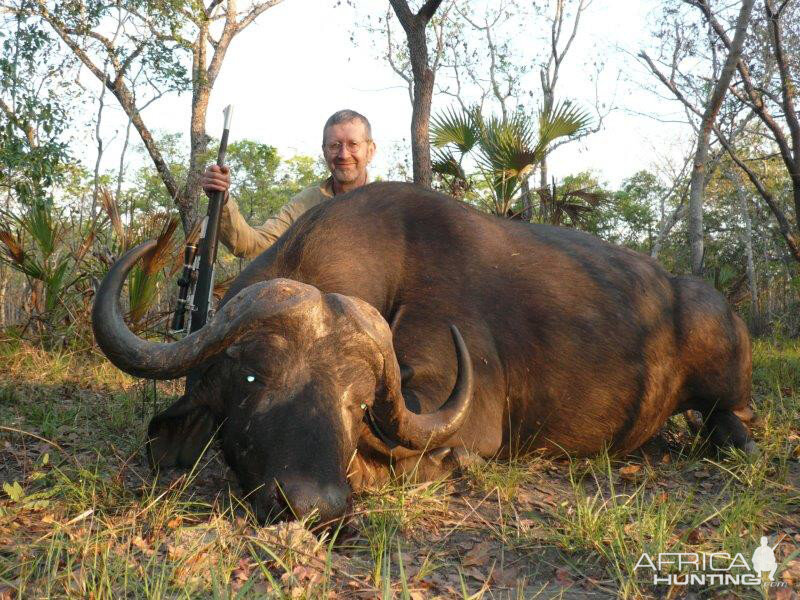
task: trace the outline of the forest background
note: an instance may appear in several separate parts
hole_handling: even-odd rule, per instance
[[[368,9],[357,3],[319,3],[319,13],[309,16],[291,2],[270,1],[244,6],[216,2],[207,7],[176,3],[123,4],[8,2],[3,5],[2,110],[2,264],[0,268],[0,326],[15,325],[45,333],[82,324],[94,284],[113,258],[135,241],[159,233],[169,217],[180,214],[182,224],[163,260],[176,252],[206,200],[198,188],[198,173],[212,160],[224,104],[236,99],[237,111],[229,160],[236,176],[234,191],[250,221],[260,223],[296,192],[325,174],[318,152],[320,122],[342,105],[355,107],[372,119],[380,153],[371,176],[380,179],[412,179],[414,135],[408,128],[417,92],[406,36],[390,5]],[[797,207],[796,133],[781,90],[793,91],[797,44],[792,2],[781,4],[780,33],[785,65],[778,62],[764,6],[747,15],[742,64],[750,67],[749,84],[736,73],[709,126],[706,117],[724,71],[727,48],[714,27],[733,37],[739,7],[715,7],[709,22],[701,2],[643,2],[629,8],[617,3],[571,2],[509,3],[442,3],[426,28],[428,68],[435,79],[428,109],[434,122],[433,186],[459,195],[447,159],[456,158],[463,198],[481,208],[519,218],[578,227],[656,257],[673,273],[694,272],[719,288],[758,333],[777,328],[791,336],[798,334]],[[449,143],[476,106],[484,120],[514,126],[518,151],[545,141],[538,154],[493,157]],[[538,121],[541,111],[568,109],[576,129],[543,141]],[[496,161],[511,161],[514,180],[498,197],[489,179],[505,167]],[[143,319],[156,290],[149,281],[140,288],[134,315]],[[229,258],[223,260],[228,277],[242,266]],[[296,60],[270,61],[285,47]],[[691,182],[700,163],[702,186]],[[308,43],[298,33],[300,23],[308,28]],[[697,142],[707,139],[701,163]],[[691,258],[698,236],[705,244]],[[155,279],[163,279],[162,269],[151,267]]]

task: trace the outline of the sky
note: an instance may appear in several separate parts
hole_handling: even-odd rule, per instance
[[[342,108],[353,108],[369,117],[378,151],[371,174],[386,176],[390,164],[408,144],[411,108],[405,83],[378,57],[366,34],[353,24],[354,18],[363,19],[363,14],[345,5],[336,7],[336,0],[287,0],[270,9],[232,42],[208,106],[207,132],[218,138],[222,131],[222,109],[231,102],[235,107],[230,139],[247,138],[276,146],[283,157],[299,154],[319,156],[322,124],[330,114]],[[589,108],[595,104],[595,88],[590,78],[594,58],[605,61],[597,89],[601,101],[614,106],[599,132],[580,142],[559,147],[550,157],[550,172],[557,177],[591,169],[612,186],[641,169],[648,169],[666,158],[673,158],[687,147],[688,128],[668,121],[682,118],[675,104],[645,90],[643,84],[653,86],[652,78],[634,58],[649,42],[656,0],[595,0],[582,20],[577,38],[563,66],[557,93]],[[188,137],[190,97],[186,95],[159,100],[143,112],[148,127],[165,132],[182,131]],[[120,109],[114,107],[105,118],[103,134],[107,150],[101,168],[115,170],[125,122]],[[522,25],[516,44],[544,44],[541,36],[549,25],[542,20],[531,19]],[[433,112],[453,104],[449,98],[434,98]],[[535,77],[528,82],[536,97],[540,92]],[[350,34],[357,32],[355,44]]]

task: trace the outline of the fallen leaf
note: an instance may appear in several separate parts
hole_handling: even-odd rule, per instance
[[[487,541],[483,541],[472,548],[464,557],[462,564],[463,567],[478,565],[484,565],[488,560],[491,549],[491,544]]]
[[[479,570],[475,567],[468,567],[463,570],[463,574],[467,576],[481,582],[484,582],[486,578],[484,574]]]
[[[522,489],[517,490],[516,499],[517,503],[524,508],[530,507],[534,505],[535,498],[532,492],[528,490]]]
[[[798,600],[798,594],[788,587],[783,587],[781,588],[773,588],[770,594],[770,598],[776,600]]]
[[[790,585],[800,584],[800,559],[794,559],[788,563],[781,573],[781,579]]]
[[[569,571],[564,568],[556,568],[554,572],[556,581],[563,586],[572,585],[574,582]]]
[[[688,538],[687,536],[687,541],[692,544],[697,544],[703,541],[704,536],[701,530],[697,529],[694,529],[689,532]]]
[[[510,567],[505,569],[496,568],[491,575],[491,581],[493,585],[501,587],[514,587],[519,576],[520,567]]]
[[[625,479],[635,479],[636,475],[641,471],[641,466],[633,464],[620,468],[619,472],[621,477]]]
[[[179,560],[183,558],[186,554],[186,550],[179,546],[175,546],[171,544],[167,544],[167,555],[170,560]]]
[[[517,526],[520,531],[525,532],[530,531],[535,524],[535,522],[533,519],[521,518],[517,518]]]
[[[307,581],[312,584],[317,583],[322,577],[318,570],[302,565],[296,565],[292,571],[292,575],[300,582],[304,582]]]
[[[0,600],[14,600],[17,596],[16,590],[10,586],[0,585]]]
[[[141,536],[136,536],[131,539],[131,544],[145,554],[151,556],[154,552],[150,546]]]

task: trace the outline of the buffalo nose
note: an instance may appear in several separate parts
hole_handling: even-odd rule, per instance
[[[351,491],[347,483],[322,483],[300,477],[285,478],[278,482],[277,499],[283,502],[290,514],[287,518],[302,519],[315,513],[318,523],[327,523],[337,520],[342,517],[347,510]]]

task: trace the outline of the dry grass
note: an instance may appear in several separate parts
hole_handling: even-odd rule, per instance
[[[339,530],[315,534],[301,522],[259,528],[238,496],[237,485],[213,447],[191,473],[168,472],[155,481],[143,462],[141,448],[146,422],[155,407],[167,404],[179,392],[175,384],[153,385],[124,376],[97,355],[45,353],[13,338],[0,340],[0,508],[0,598],[496,598],[684,597],[686,589],[655,588],[633,568],[642,551],[742,551],[748,560],[761,535],[784,536],[776,552],[784,564],[782,578],[796,587],[800,581],[800,492],[800,417],[800,347],[797,343],[755,344],[755,386],[760,420],[756,432],[763,454],[754,460],[736,454],[716,459],[700,453],[679,418],[642,452],[625,459],[561,460],[521,457],[476,468],[458,478],[417,485],[396,483],[357,498],[350,522]],[[789,588],[694,588],[689,591],[700,597],[757,597],[791,593]]]

